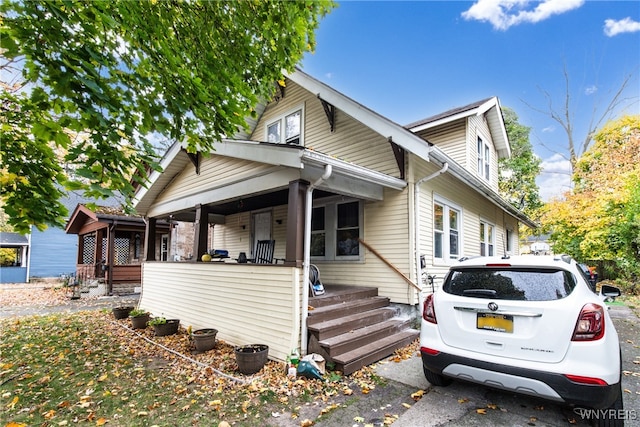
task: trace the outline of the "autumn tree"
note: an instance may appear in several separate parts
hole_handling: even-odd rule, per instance
[[[576,163],[573,176],[574,186],[573,190],[565,194],[565,200],[556,200],[547,204],[542,218],[544,226],[552,232],[551,239],[554,244],[554,251],[568,253],[579,259],[588,260],[610,260],[615,262],[620,272],[626,279],[635,280],[640,276],[640,116],[626,116],[609,123],[594,136],[594,144]]]
[[[120,194],[129,202],[137,185],[144,185],[149,171],[159,168],[153,142],[160,138],[184,142],[189,152],[213,150],[214,141],[243,129],[257,102],[270,97],[284,70],[292,71],[305,52],[312,50],[315,44],[314,32],[322,16],[331,10],[334,3],[320,0],[299,2],[269,1],[218,1],[196,0],[183,2],[110,0],[78,1],[46,0],[36,1],[6,0],[1,5],[0,41],[3,79],[0,97],[2,135],[0,196],[11,225],[19,232],[27,232],[31,224],[42,230],[48,225],[62,226],[67,212],[59,200],[66,190],[81,190],[89,198],[102,198]],[[73,176],[67,174],[57,156],[75,172]]]
[[[519,123],[517,114],[511,108],[503,107],[502,112],[511,149],[511,158],[500,159],[499,164],[500,175],[498,184],[501,196],[511,203],[514,207],[518,208],[535,221],[539,219],[539,214],[542,204],[539,193],[539,189],[535,181],[541,170],[541,160],[534,154],[532,146],[529,140],[530,128]],[[521,236],[526,234],[526,230],[522,230]]]

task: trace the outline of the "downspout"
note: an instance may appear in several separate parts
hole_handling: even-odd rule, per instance
[[[414,197],[415,207],[414,211],[415,225],[415,248],[416,282],[421,285],[421,272],[420,253],[419,249],[420,243],[420,205],[419,203],[420,187],[423,183],[432,179],[446,172],[449,166],[447,162],[445,162],[440,170],[422,178],[414,184]]]
[[[308,288],[309,282],[310,260],[311,219],[312,215],[312,193],[315,188],[330,177],[332,173],[332,166],[327,164],[323,175],[307,188],[305,200],[305,213],[304,236],[304,251],[302,287],[302,310],[301,333],[301,351],[305,356],[307,353],[308,340],[307,333],[307,324],[309,297],[309,292]]]

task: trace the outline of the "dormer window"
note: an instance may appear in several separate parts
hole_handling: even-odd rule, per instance
[[[490,179],[491,151],[489,145],[478,135],[477,141],[478,167],[477,171],[478,175],[487,181],[491,180]]]
[[[289,144],[302,145],[302,109],[298,109],[281,117],[277,120],[268,124],[267,127],[267,141],[271,143]]]

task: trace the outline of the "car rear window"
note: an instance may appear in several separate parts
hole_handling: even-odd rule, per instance
[[[507,300],[548,301],[561,299],[570,294],[576,285],[575,277],[569,272],[559,269],[519,268],[468,268],[451,270],[443,285],[443,290],[447,293],[455,295],[471,297]]]

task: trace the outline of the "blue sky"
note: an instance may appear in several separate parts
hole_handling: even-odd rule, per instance
[[[468,1],[344,1],[323,19],[316,34],[317,42],[315,53],[306,55],[301,65],[304,71],[364,105],[402,125],[492,96],[498,96],[502,105],[515,109],[521,124],[531,127],[530,139],[535,152],[543,161],[544,173],[537,179],[544,200],[568,190],[569,178],[566,157],[566,135],[558,124],[535,109],[548,110],[548,102],[542,91],[550,95],[554,106],[560,111],[565,100],[565,81],[563,71],[566,65],[577,140],[583,141],[595,106],[598,118],[626,77],[631,76],[626,93],[625,109],[618,108],[615,114],[640,114],[640,3],[636,0],[620,1],[549,0],[533,2],[522,0],[480,0]]]

